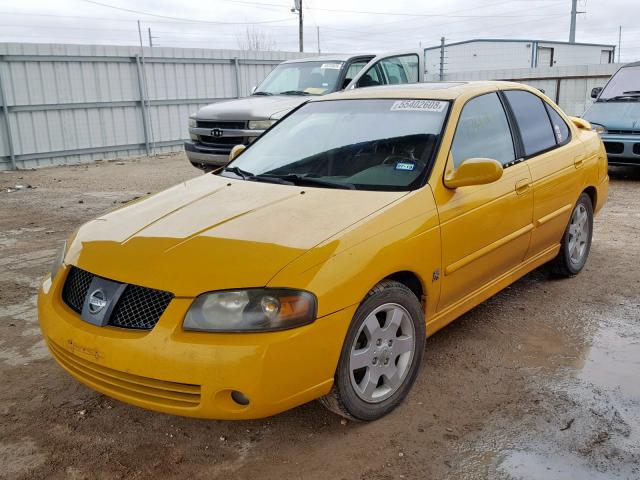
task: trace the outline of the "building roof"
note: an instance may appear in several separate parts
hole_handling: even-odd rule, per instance
[[[587,43],[575,43],[551,40],[529,39],[496,39],[483,38],[479,39],[473,39],[446,44],[443,46],[448,47],[465,44],[478,42],[511,43],[535,43],[572,45],[583,46],[595,46],[611,48],[615,48],[616,45]],[[441,45],[434,46],[425,48],[425,50],[431,50],[440,49]]]

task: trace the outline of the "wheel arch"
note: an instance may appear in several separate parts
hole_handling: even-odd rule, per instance
[[[390,280],[397,281],[405,286],[414,293],[425,310],[426,297],[424,285],[422,280],[415,272],[407,270],[402,270],[389,275],[379,281]]]
[[[594,213],[597,209],[597,192],[596,188],[592,186],[589,186],[584,189],[582,193],[586,193],[590,198],[592,205],[592,206]]]

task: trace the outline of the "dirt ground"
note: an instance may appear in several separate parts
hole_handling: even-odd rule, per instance
[[[53,362],[40,336],[36,315],[36,291],[41,278],[49,271],[56,248],[77,225],[132,198],[156,191],[199,174],[181,155],[174,155],[0,174],[0,478],[107,479],[113,478],[356,479],[500,479],[591,480],[640,478],[640,171],[613,170],[609,203],[596,221],[591,255],[585,270],[576,278],[565,280],[551,279],[542,271],[535,271],[467,314],[428,340],[423,368],[407,401],[390,416],[370,424],[344,422],[314,402],[269,419],[238,422],[193,420],[154,413],[112,400],[79,384]]]

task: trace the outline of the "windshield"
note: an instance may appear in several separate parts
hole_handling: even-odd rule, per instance
[[[631,98],[640,96],[640,66],[636,66],[634,67],[623,67],[611,78],[601,94],[598,100],[608,100],[619,97],[624,98]]]
[[[284,183],[315,186],[327,188],[350,188],[364,190],[413,190],[421,185],[440,138],[449,104],[445,101],[431,100],[357,99],[307,103],[274,126],[233,162],[223,174],[250,180],[278,181]]]
[[[278,65],[255,90],[254,95],[266,94],[271,95],[281,94],[320,95],[337,90],[338,79],[344,62],[338,61],[311,61],[307,62],[286,63]]]

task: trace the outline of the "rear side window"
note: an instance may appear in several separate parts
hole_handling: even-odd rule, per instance
[[[509,90],[504,92],[514,114],[522,137],[525,154],[527,156],[531,156],[556,146],[556,136],[553,130],[543,100],[529,92],[520,90]]]
[[[569,138],[569,128],[565,122],[559,114],[549,104],[545,103],[545,106],[549,114],[551,120],[552,126],[556,139],[557,144],[562,144],[566,142]]]
[[[515,160],[515,156],[512,136],[502,103],[496,93],[490,93],[472,99],[466,103],[462,111],[456,130],[451,150],[455,169],[464,161],[471,158],[492,158],[506,165]]]

